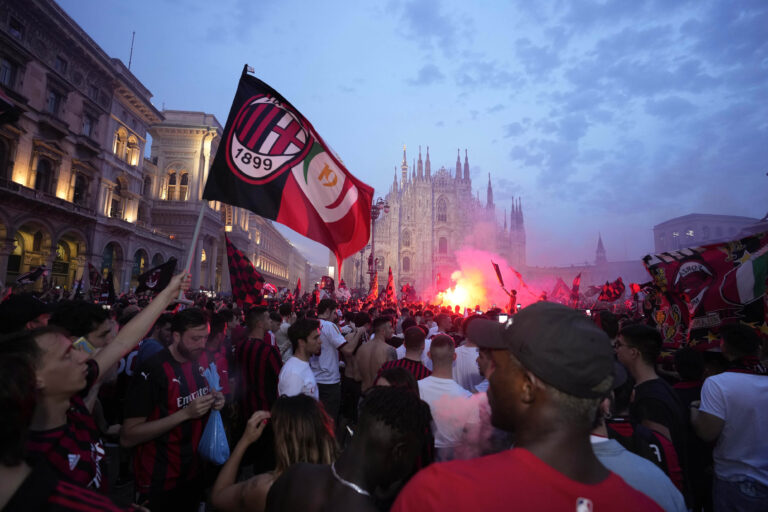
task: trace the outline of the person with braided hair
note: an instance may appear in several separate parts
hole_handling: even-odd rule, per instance
[[[387,387],[374,387],[364,397],[360,405],[360,415],[357,430],[347,448],[332,465],[324,465],[301,463],[293,465],[274,482],[267,498],[266,511],[319,511],[323,510],[350,511],[363,511],[388,510],[399,490],[415,472],[423,443],[424,432],[429,428],[429,410],[416,394],[403,388]]]

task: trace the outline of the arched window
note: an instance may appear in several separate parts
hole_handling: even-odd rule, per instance
[[[151,178],[148,176],[146,176],[143,181],[143,185],[142,194],[145,198],[150,198],[151,194],[151,190],[152,182]]]
[[[448,250],[448,243],[446,238],[445,237],[441,237],[440,239],[439,237],[438,248],[438,252],[441,254],[447,254]]]
[[[113,152],[118,158],[122,160],[126,160],[126,157],[128,145],[128,137],[127,130],[121,126],[114,134],[113,145]]]
[[[137,166],[139,162],[139,158],[140,150],[137,138],[132,135],[128,137],[127,143],[127,147],[125,156],[125,160],[129,165],[133,166]]]
[[[402,246],[405,247],[410,247],[411,245],[411,236],[410,231],[406,230],[404,230],[402,234]]]
[[[35,184],[35,190],[46,193],[50,193],[52,178],[52,165],[49,159],[39,158],[37,166]]]
[[[73,203],[82,206],[86,206],[87,200],[87,193],[88,183],[84,175],[78,173],[75,178],[73,197]]]
[[[153,256],[152,261],[152,265],[153,267],[158,266],[164,262],[164,258],[163,258],[162,254],[158,253]]]
[[[410,259],[408,256],[404,256],[402,260],[402,271],[405,272],[409,272],[410,270]]]
[[[188,173],[182,173],[180,177],[179,191],[178,198],[179,200],[184,201],[188,200],[188,188],[189,178]]]
[[[443,198],[439,198],[437,202],[437,222],[447,222],[447,201]]]
[[[167,200],[172,201],[177,200],[178,195],[178,191],[177,176],[175,170],[169,171],[168,179]]]

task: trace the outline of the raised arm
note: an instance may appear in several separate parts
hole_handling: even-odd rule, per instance
[[[92,357],[99,365],[100,377],[105,374],[107,369],[119,361],[122,357],[136,346],[151,328],[156,320],[175,299],[181,290],[189,289],[190,278],[188,272],[182,272],[172,278],[168,286],[164,289],[140,312],[120,330],[114,340]]]

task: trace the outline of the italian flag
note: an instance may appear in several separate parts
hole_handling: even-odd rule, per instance
[[[748,304],[761,297],[765,294],[766,288],[766,279],[768,276],[768,245],[762,247],[756,252],[751,254],[747,254],[747,258],[735,270],[735,291],[727,284],[728,280],[724,281],[724,288],[731,288],[731,293],[727,294],[731,299],[736,291],[736,298],[735,302],[739,304]]]

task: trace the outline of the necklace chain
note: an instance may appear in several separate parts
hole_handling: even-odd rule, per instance
[[[355,484],[340,477],[335,468],[335,462],[331,464],[331,470],[333,475],[339,483],[350,488],[356,492],[362,495],[366,496],[370,496],[370,493],[359,486]]]

